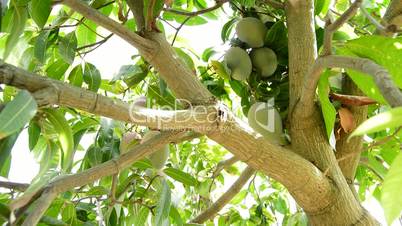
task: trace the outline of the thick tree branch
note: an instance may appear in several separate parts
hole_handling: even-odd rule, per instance
[[[388,27],[400,28],[402,25],[402,1],[400,0],[392,0],[389,5],[383,17],[384,25]],[[377,33],[379,33],[382,35],[387,36],[391,36],[395,33],[393,32],[389,32],[385,31],[377,30]]]
[[[341,68],[355,70],[370,75],[374,80],[384,97],[391,106],[402,106],[402,94],[397,86],[396,87],[387,70],[382,67],[371,60],[365,58],[361,58],[342,56],[331,56],[324,56],[317,59],[309,74],[305,79],[303,92],[299,103],[303,108],[304,116],[308,116],[312,113],[314,106],[314,100],[315,90],[323,70],[327,68]]]
[[[6,63],[0,62],[0,84],[4,84],[27,90],[33,93],[39,105],[44,105],[48,106],[57,105],[75,108],[84,111],[118,120],[145,126],[155,129],[168,130],[194,130],[200,132],[216,128],[217,109],[212,106],[207,106],[203,107],[199,106],[191,107],[185,110],[177,110],[173,111],[161,110],[138,107],[135,105],[114,99],[49,78],[31,73]]]
[[[203,14],[209,12],[213,11],[221,7],[222,7],[223,4],[229,1],[230,0],[217,0],[215,5],[209,8],[203,9],[198,11],[190,12],[178,10],[170,8],[165,8],[163,9],[164,11],[180,15],[192,17]]]
[[[82,186],[95,181],[101,178],[115,174],[125,168],[129,167],[134,162],[141,159],[158,150],[168,143],[176,140],[179,136],[179,132],[162,132],[161,134],[154,137],[142,144],[135,146],[128,152],[123,154],[117,158],[108,161],[82,172],[75,174],[61,176],[49,183],[46,187],[39,190],[40,196],[38,200],[32,204],[36,207],[34,207],[23,224],[25,226],[36,225],[41,217],[54,199],[61,193],[73,189],[71,188]],[[19,202],[19,198],[10,204],[10,209],[13,211],[22,207],[28,203],[37,194],[33,195],[32,194],[27,198],[22,196],[23,202]]]
[[[362,3],[362,0],[355,0],[355,2],[339,17],[336,21],[332,23],[329,21],[326,22],[328,23],[325,28],[324,37],[323,50],[321,55],[325,55],[323,56],[330,55],[332,52],[332,40],[334,32],[335,32],[351,18],[356,14],[359,8]]]
[[[127,0],[127,3],[134,16],[136,23],[137,27],[137,31],[143,31],[145,28],[145,24],[144,11],[143,13],[144,7],[144,1],[134,0]]]
[[[208,208],[201,213],[196,217],[189,222],[194,223],[202,224],[206,221],[213,218],[221,209],[225,206],[240,192],[242,188],[253,175],[256,172],[251,167],[247,167],[241,174],[239,177],[225,193],[220,197]]]

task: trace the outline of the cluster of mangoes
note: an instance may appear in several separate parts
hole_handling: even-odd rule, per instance
[[[240,81],[247,81],[254,69],[258,76],[265,78],[272,76],[278,68],[278,62],[276,54],[273,50],[264,46],[265,37],[267,32],[267,29],[264,23],[260,20],[254,17],[244,17],[236,24],[236,32],[237,38],[242,42],[246,44],[242,47],[236,46],[231,47],[226,53],[224,57],[224,62],[229,70],[231,78]],[[274,107],[264,102],[255,102],[250,108],[248,112],[248,117],[249,125],[257,132],[274,142],[279,144],[283,144],[283,133],[282,120],[278,110]]]
[[[246,81],[249,77],[253,69],[262,77],[268,77],[273,75],[277,68],[278,64],[277,56],[273,50],[264,46],[264,42],[267,31],[266,27],[262,21],[253,17],[244,17],[236,24],[236,34],[238,39],[246,44],[247,48],[243,48],[235,46],[230,48],[226,53],[224,57],[224,62],[230,71],[231,78],[240,81]]]

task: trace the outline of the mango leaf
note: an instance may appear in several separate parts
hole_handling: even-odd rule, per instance
[[[402,89],[402,72],[399,67],[402,63],[402,38],[393,38],[378,36],[368,36],[349,41],[342,47],[337,49],[337,52],[343,55],[362,57],[370,59],[388,70],[394,82]],[[379,90],[370,76],[350,70],[347,71],[351,78],[356,84],[365,94],[381,103],[386,103]]]
[[[189,174],[177,169],[169,167],[169,168],[164,169],[164,173],[173,179],[182,183],[185,185],[190,186],[195,186],[199,183],[198,182],[194,177]]]
[[[49,121],[50,121],[58,135],[59,142],[63,152],[62,159],[62,168],[67,171],[70,170],[74,156],[74,141],[72,131],[70,126],[66,120],[63,114],[62,115],[59,111],[52,109],[47,109],[44,111]]]
[[[329,83],[328,79],[330,75],[330,71],[327,70],[322,74],[318,84],[318,94],[321,106],[322,113],[324,118],[325,125],[328,139],[331,137],[331,134],[334,128],[335,121],[336,117],[336,110],[329,99],[328,95],[329,93]]]
[[[79,87],[81,87],[83,82],[83,72],[82,67],[81,65],[77,65],[70,73],[68,77],[69,82],[73,85]]]
[[[14,134],[5,138],[0,140],[0,171],[4,171],[3,170],[8,172],[9,171],[2,168],[7,166],[7,160],[8,162],[11,156],[11,151],[19,135],[19,133],[14,133]]]
[[[49,30],[45,31],[42,31],[36,39],[36,41],[34,47],[34,55],[37,60],[42,63],[45,63],[46,59],[46,52],[48,45],[48,39],[50,32]]]
[[[30,124],[29,125],[28,129],[29,143],[29,149],[32,150],[33,150],[37,143],[39,139],[41,131],[41,129],[37,122],[36,122],[32,120]]]
[[[96,43],[96,34],[97,24],[89,20],[86,20],[85,22],[85,26],[84,24],[79,25],[76,30],[76,34],[78,46],[82,47],[82,46],[94,43],[95,41]]]
[[[137,215],[132,215],[134,216],[134,220],[133,225],[135,226],[139,226],[146,225],[146,223],[148,216],[150,212],[149,208],[143,207],[142,206]]]
[[[221,32],[221,38],[223,42],[226,42],[228,40],[232,30],[233,30],[234,26],[237,21],[234,17],[233,19],[230,20],[223,25]]]
[[[77,39],[74,31],[62,37],[59,38],[59,43],[58,50],[60,55],[67,63],[72,64],[74,60],[75,56],[75,52],[77,47]]]
[[[24,125],[30,121],[37,111],[37,106],[36,102],[32,96],[26,91],[22,89],[12,101],[8,103],[4,109],[0,113],[0,139],[1,139],[16,132],[21,129]]]
[[[39,27],[39,28],[43,28],[46,23],[51,11],[51,8],[52,0],[32,0],[30,4],[29,11],[32,18]]]
[[[171,191],[169,186],[166,181],[167,180],[162,180],[162,184],[161,189],[159,192],[158,202],[157,204],[154,222],[154,225],[158,226],[169,225],[169,216],[171,204]]]
[[[7,37],[6,44],[3,57],[5,58],[3,59],[7,59],[11,52],[18,42],[21,35],[23,33],[28,16],[28,14],[27,10],[25,6],[17,6],[12,9],[12,23],[9,36]]]
[[[370,133],[372,133],[384,130],[387,128],[394,128],[398,127],[402,125],[402,107],[398,107],[392,109],[388,111],[374,116],[364,122],[360,125],[358,127],[351,135],[350,137],[358,136]]]
[[[402,153],[400,153],[391,165],[390,169],[385,178],[383,185],[381,197],[381,202],[384,209],[386,220],[390,226],[394,220],[401,215],[402,209],[402,191],[401,187],[402,181]]]
[[[89,91],[90,90],[94,92],[97,92],[101,84],[101,76],[99,71],[94,65],[89,63],[85,63],[83,75],[84,82],[88,84]]]
[[[182,218],[176,207],[173,205],[171,205],[169,216],[170,214],[170,217],[175,221],[171,223],[174,223],[174,225],[180,225],[178,226],[184,225],[183,219]]]
[[[46,72],[47,76],[53,79],[60,80],[64,77],[65,72],[66,72],[70,65],[63,60],[62,59],[58,59],[49,66],[46,70]],[[82,82],[82,77],[81,80]]]

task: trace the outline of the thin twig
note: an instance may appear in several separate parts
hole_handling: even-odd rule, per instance
[[[209,219],[213,218],[216,214],[240,192],[242,188],[253,175],[256,171],[250,167],[248,166],[241,174],[239,177],[226,192],[207,209],[200,214],[198,216],[191,220],[191,223],[197,223],[201,224],[208,220]]]
[[[203,9],[198,11],[190,12],[178,10],[170,8],[165,8],[163,9],[164,11],[180,15],[191,17],[197,16],[199,15],[213,11],[219,8],[225,3],[229,1],[230,0],[220,0],[215,2],[217,3],[213,6],[209,8]]]
[[[324,56],[333,54],[332,53],[332,40],[334,32],[335,32],[345,23],[356,14],[359,8],[362,3],[362,0],[355,0],[355,2],[338,18],[335,22],[331,23],[331,22],[327,20],[327,25],[325,29],[324,37],[323,50],[322,55]]]

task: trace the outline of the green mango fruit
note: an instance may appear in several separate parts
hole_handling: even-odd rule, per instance
[[[155,169],[160,170],[164,167],[168,159],[170,154],[169,145],[165,145],[164,147],[148,156],[149,160],[150,160],[152,165]],[[141,142],[142,143],[143,143],[148,140],[155,136],[160,134],[160,132],[158,131],[148,131],[144,136]]]
[[[250,56],[253,65],[259,74],[263,77],[268,77],[272,75],[273,75],[277,68],[278,64],[277,57],[275,53],[272,49],[268,48],[259,48],[251,51]]]
[[[252,65],[251,60],[247,52],[241,48],[239,47],[231,47],[226,53],[224,57],[224,61],[229,69],[231,70],[231,77],[236,80],[243,81],[247,80],[251,73],[252,69]]]
[[[236,34],[238,38],[242,41],[246,43],[252,48],[258,48],[263,46],[266,33],[267,33],[267,29],[264,24],[263,22],[256,18],[252,17],[245,17],[247,18],[243,18],[237,23],[236,28]]]

